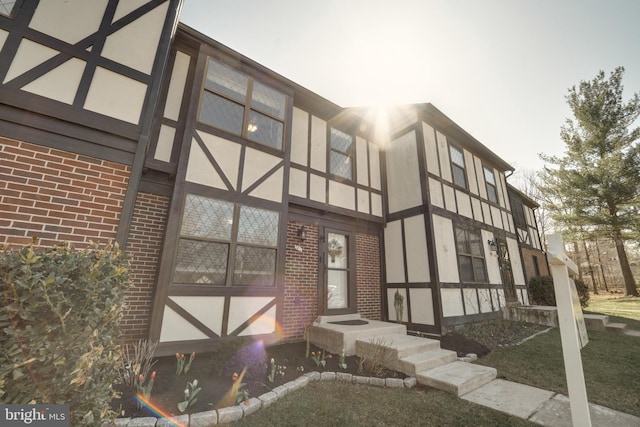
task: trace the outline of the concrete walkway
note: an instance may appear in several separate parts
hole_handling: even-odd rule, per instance
[[[572,427],[570,404],[568,397],[557,393],[530,386],[504,380],[498,379],[461,396],[465,400],[546,426],[561,427]],[[640,418],[601,406],[589,403],[592,427],[608,427],[612,426],[621,427],[640,427]]]

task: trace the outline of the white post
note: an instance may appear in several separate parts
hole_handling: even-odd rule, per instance
[[[561,234],[547,235],[548,245],[548,259],[553,279],[562,345],[564,363],[566,374],[573,426],[591,427],[591,423],[580,350],[580,345],[577,324],[572,302],[571,286],[568,274],[568,269],[577,274],[577,266],[566,254]]]

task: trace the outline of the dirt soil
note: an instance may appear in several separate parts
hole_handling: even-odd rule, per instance
[[[176,405],[184,399],[184,393],[187,383],[197,379],[198,385],[202,389],[197,396],[197,400],[184,413],[195,413],[214,409],[233,384],[233,374],[241,372],[246,365],[247,371],[242,381],[249,393],[249,397],[257,397],[278,386],[297,378],[306,372],[314,371],[343,372],[359,375],[372,376],[359,371],[359,357],[353,356],[344,358],[348,368],[342,369],[339,365],[339,354],[326,355],[325,366],[318,366],[312,357],[305,358],[306,342],[271,346],[265,349],[258,342],[240,347],[229,355],[230,349],[221,349],[216,352],[197,354],[188,373],[176,376],[176,356],[159,357],[152,369],[156,374],[149,404],[139,409],[134,390],[123,386],[118,386],[122,397],[112,402],[112,408],[118,412],[121,417],[166,416],[182,415]],[[472,353],[482,356],[490,351],[483,345],[458,335],[453,334],[443,337],[441,344],[442,348],[454,350],[461,356]],[[273,357],[277,367],[274,382],[268,380],[270,361]],[[385,371],[378,376],[405,378],[404,374],[393,371]],[[322,353],[320,349],[312,345],[309,352]]]

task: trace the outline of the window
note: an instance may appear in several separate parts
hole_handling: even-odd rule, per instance
[[[206,81],[200,108],[199,121],[264,145],[281,150],[283,146],[284,122],[286,107],[286,96],[280,92],[256,80],[211,58],[208,65]]]
[[[481,237],[480,233],[472,232],[465,229],[456,228],[455,232],[459,266],[461,277],[461,282],[486,282],[486,274]]]
[[[521,200],[517,198],[510,197],[510,202],[512,210],[512,214],[516,227],[527,230],[527,225],[523,205]]]
[[[274,286],[279,216],[277,212],[235,204],[230,202],[196,195],[188,194],[185,202],[173,280],[175,284],[224,286],[236,285],[245,286]]]
[[[458,186],[467,189],[464,159],[463,152],[459,149],[455,147],[450,145],[450,153],[452,169],[453,176],[453,180],[454,184]]]
[[[348,258],[349,250],[349,240],[347,235],[329,232],[327,236],[328,241],[327,248],[328,256],[327,269],[327,309],[344,309],[349,307],[349,285],[350,267]]]
[[[0,0],[0,15],[11,17],[17,2],[17,0]]]
[[[351,180],[353,179],[353,140],[352,136],[331,127],[330,132],[330,173]]]
[[[498,202],[497,190],[495,176],[493,170],[483,166],[483,169],[486,185],[488,200],[492,202],[497,204]]]

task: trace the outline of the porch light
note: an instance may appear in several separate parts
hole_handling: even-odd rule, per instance
[[[300,227],[297,233],[298,238],[302,241],[306,240],[306,228],[304,225]]]
[[[494,240],[488,240],[487,242],[492,253],[496,253],[497,251],[497,246]]]

